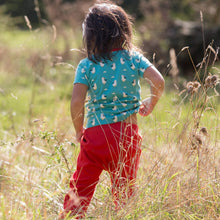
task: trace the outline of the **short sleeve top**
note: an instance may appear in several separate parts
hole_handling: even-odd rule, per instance
[[[139,81],[140,77],[143,77],[144,72],[148,67],[152,65],[147,58],[145,58],[140,52],[130,52],[126,50],[112,51],[112,60],[102,60],[96,63],[86,58],[80,62],[77,68],[74,83],[81,83],[88,86],[88,101],[86,105],[87,111],[87,128],[99,125],[115,123],[124,120],[131,115],[138,112],[140,104],[140,93],[141,93]]]

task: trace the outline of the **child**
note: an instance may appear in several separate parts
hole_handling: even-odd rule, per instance
[[[77,67],[71,102],[71,115],[76,133],[76,139],[80,144],[80,152],[78,157],[76,170],[70,181],[70,190],[64,200],[64,210],[60,217],[63,218],[70,212],[71,215],[77,215],[79,219],[84,216],[94,192],[96,184],[98,183],[101,172],[105,170],[109,173],[112,185],[112,194],[116,209],[120,209],[134,193],[134,188],[137,170],[141,151],[140,146],[142,137],[138,134],[137,113],[143,116],[149,115],[158,101],[164,89],[164,79],[158,71],[141,53],[137,52],[131,42],[132,34],[132,25],[129,17],[121,7],[108,3],[100,3],[94,5],[89,11],[83,23],[83,37],[88,57],[82,60]],[[151,97],[140,101],[140,91],[139,78],[144,78],[149,82],[151,90]],[[87,113],[87,122],[86,129],[83,128],[84,118],[84,104],[88,92]]]

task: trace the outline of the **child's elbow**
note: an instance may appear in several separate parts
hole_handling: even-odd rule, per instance
[[[164,90],[165,86],[165,81],[163,77],[162,77],[160,81],[160,87],[162,91]]]
[[[163,77],[162,76],[157,80],[157,84],[156,82],[158,90],[162,93],[164,91],[165,85],[165,81]]]

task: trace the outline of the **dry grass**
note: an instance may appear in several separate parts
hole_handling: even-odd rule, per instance
[[[180,89],[180,79],[174,70],[176,91],[167,90],[152,115],[147,118],[139,118],[140,131],[143,137],[142,153],[137,182],[138,189],[137,193],[122,210],[115,212],[110,194],[110,182],[107,174],[103,173],[95,194],[88,211],[88,219],[207,219],[220,219],[220,183],[219,100],[219,69],[215,63],[216,59],[210,64],[209,60],[211,52],[217,58],[217,52],[210,45],[207,49],[205,57],[199,66],[195,67],[195,77],[191,82],[185,83],[185,89]],[[9,65],[10,61],[19,55],[19,51],[11,49],[10,46],[5,46],[0,56],[5,60],[1,64],[1,72],[0,76],[2,81],[0,97],[2,102],[0,113],[4,123],[1,127],[0,154],[0,219],[56,219],[62,207],[63,198],[68,188],[68,184],[71,173],[75,168],[79,148],[73,137],[74,133],[69,114],[69,105],[71,86],[66,86],[73,77],[73,70],[81,55],[72,55],[67,59],[74,59],[74,64],[64,58],[70,48],[56,54],[57,48],[50,47],[39,50],[32,51],[29,47],[22,47],[23,57]],[[42,37],[32,32],[34,42]],[[11,77],[11,83],[8,83],[5,73]],[[143,93],[147,91],[147,86],[143,83]],[[52,40],[55,32],[49,32]],[[189,48],[184,48],[182,52],[187,50],[190,56]],[[62,57],[62,65],[58,65],[61,61],[59,57]],[[21,76],[25,79],[19,82]],[[175,59],[171,63],[175,64]]]

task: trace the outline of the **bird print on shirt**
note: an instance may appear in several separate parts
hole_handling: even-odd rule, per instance
[[[123,75],[121,75],[121,79],[123,83],[124,82],[126,81],[126,77]]]
[[[134,96],[133,99],[135,101],[137,101],[138,100],[136,96]]]
[[[97,85],[98,84],[94,83],[93,88],[95,90],[97,90]]]
[[[105,85],[107,81],[108,80],[103,77],[102,78],[102,84],[104,84]]]
[[[120,63],[123,65],[125,62],[126,61],[122,58],[120,58]]]
[[[115,70],[116,68],[116,64],[114,62],[111,66],[112,70]]]
[[[125,98],[129,95],[127,93],[123,92],[123,97]]]
[[[135,86],[136,84],[136,80],[135,78],[132,82],[132,86]]]
[[[113,97],[113,101],[115,101],[119,98],[116,96],[115,96]]]
[[[95,126],[95,119],[93,119],[92,122],[92,126]]]
[[[95,67],[93,67],[91,73],[94,74],[96,72]]]
[[[107,96],[103,94],[102,93],[102,98],[101,96],[102,100],[108,99],[107,98]]]
[[[117,106],[115,106],[111,109],[115,111],[116,109],[117,111]]]
[[[116,87],[117,85],[117,80],[114,80],[113,87]]]
[[[117,115],[116,117],[115,115],[113,121],[116,122],[118,121]]]
[[[103,113],[102,112],[100,117],[102,121],[103,119],[104,121],[105,117]]]
[[[140,68],[140,71],[143,72],[146,70],[144,68]]]
[[[104,67],[104,64],[102,60],[100,63],[101,68],[102,67]]]
[[[134,64],[132,62],[131,67],[131,69],[134,70],[135,68]]]

